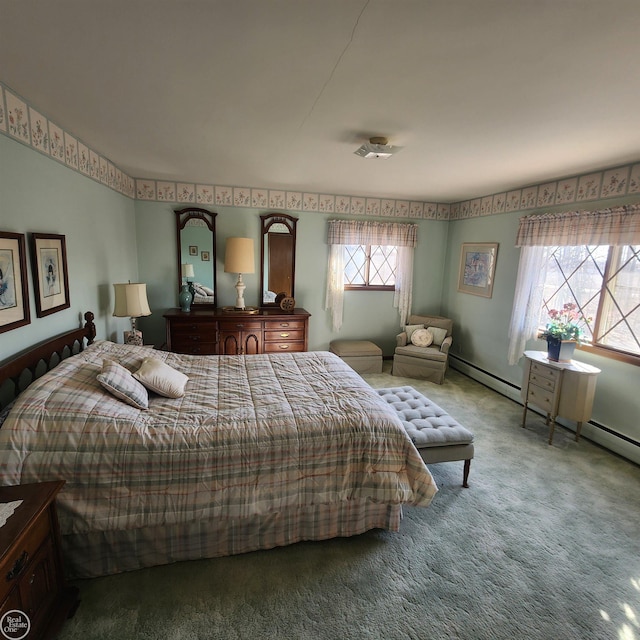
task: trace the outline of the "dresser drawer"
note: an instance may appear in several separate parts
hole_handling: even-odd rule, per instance
[[[556,381],[559,377],[561,373],[561,370],[554,367],[549,366],[536,362],[531,362],[531,374],[535,374],[541,377]]]
[[[215,355],[217,352],[217,342],[208,342],[195,340],[195,341],[179,339],[181,340],[172,339],[171,348],[173,352],[191,355]]]
[[[239,331],[262,331],[263,322],[259,320],[231,320],[229,321],[221,321],[219,324],[220,331],[232,332]]]
[[[531,384],[554,392],[557,382],[556,378],[550,378],[544,377],[532,371],[529,379]]]
[[[304,331],[305,327],[305,322],[302,320],[268,320],[264,322],[265,331],[293,330],[297,330]]]
[[[174,336],[189,336],[197,334],[203,336],[215,334],[216,328],[216,323],[192,322],[182,322],[178,323],[171,323],[170,327],[171,335]]]
[[[283,341],[288,342],[293,341],[304,340],[304,331],[297,329],[290,330],[286,329],[281,329],[277,331],[265,331],[265,341],[270,342],[279,342]]]
[[[280,341],[278,342],[264,342],[263,347],[264,353],[291,352],[302,352],[305,350],[303,341],[299,341],[285,342]]]
[[[527,395],[527,402],[531,402],[547,412],[553,414],[555,406],[555,395],[554,391],[532,384],[530,384]]]

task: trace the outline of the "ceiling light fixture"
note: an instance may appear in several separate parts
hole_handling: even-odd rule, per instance
[[[385,137],[371,137],[368,143],[364,144],[355,151],[354,153],[359,156],[368,159],[388,159],[395,153],[401,149],[401,147],[392,146],[388,144],[388,139]]]

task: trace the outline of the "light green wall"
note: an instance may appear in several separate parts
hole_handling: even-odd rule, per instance
[[[510,366],[507,360],[509,325],[514,296],[520,252],[514,245],[520,216],[536,213],[574,210],[578,207],[574,204],[560,207],[549,207],[539,211],[524,211],[449,222],[449,237],[442,302],[443,314],[453,318],[455,323],[455,337],[451,353],[461,361],[453,360],[453,365],[486,384],[518,399],[522,375],[521,364]],[[640,441],[640,395],[640,367],[627,364],[580,350],[574,358],[599,368],[602,372],[598,377],[592,420],[636,441]],[[461,245],[465,243],[499,242],[493,293],[490,299],[458,292],[457,288]],[[640,463],[639,448],[588,424],[583,427],[583,435]],[[584,203],[583,208],[593,210],[633,202],[640,202],[640,197]],[[531,339],[526,348],[533,350],[546,350],[545,342]],[[518,387],[509,389],[508,384]]]
[[[99,338],[113,337],[128,327],[128,321],[111,317],[113,298],[113,283],[137,279],[135,214],[133,201],[37,152],[5,136],[0,135],[0,230],[26,234],[29,294],[31,321],[29,325],[0,334],[0,360],[20,351],[35,343],[79,325],[84,311],[91,310],[95,314]],[[66,241],[71,308],[37,319],[31,265],[30,232],[63,234]]]
[[[343,327],[339,332],[332,331],[329,314],[324,309],[326,286],[326,267],[328,260],[327,221],[338,216],[315,213],[295,213],[298,218],[297,231],[295,296],[297,305],[312,313],[308,342],[311,350],[328,349],[330,341],[335,338],[345,339],[366,338],[376,341],[387,355],[392,355],[396,334],[399,330],[399,315],[393,304],[393,292],[345,292]],[[136,206],[136,223],[138,230],[138,256],[140,279],[147,283],[150,306],[154,312],[151,317],[141,319],[139,323],[146,340],[159,344],[165,340],[165,325],[161,314],[167,309],[178,306],[176,270],[177,266],[174,205],[162,203],[137,201]],[[224,273],[224,250],[226,237],[239,236],[255,238],[256,274],[242,275],[246,285],[245,300],[248,305],[259,305],[259,279],[260,215],[266,210],[213,207],[216,212],[216,238],[218,301],[219,306],[232,305],[235,300],[236,275]],[[438,313],[440,306],[448,224],[440,221],[418,221],[418,247],[416,251],[414,309],[423,312]]]

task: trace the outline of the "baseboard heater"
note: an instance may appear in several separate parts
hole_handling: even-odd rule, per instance
[[[522,405],[523,405],[520,397],[521,387],[477,366],[476,365],[450,353],[449,357],[452,367],[468,375],[478,382],[498,393]],[[588,424],[600,430],[625,442],[640,448],[640,442],[630,437],[620,433],[594,420],[589,420]],[[484,377],[494,381],[505,388],[501,390],[498,386],[494,386],[469,374],[463,370],[453,365],[456,361],[462,365],[464,369],[471,369]],[[509,390],[517,391],[517,395],[513,393],[509,393]],[[532,408],[531,409],[544,416],[544,414]]]

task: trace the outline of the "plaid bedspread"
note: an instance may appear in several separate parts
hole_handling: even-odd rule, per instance
[[[58,501],[62,534],[128,529],[216,518],[244,518],[291,508],[363,499],[377,503],[428,506],[438,489],[392,408],[334,353],[316,352],[246,356],[187,356],[100,341],[34,382],[19,398],[0,430],[0,480],[2,484],[26,483],[61,478],[67,481]],[[118,361],[133,372],[148,355],[161,359],[189,377],[184,398],[170,399],[149,393],[149,410],[136,410],[105,392],[96,379],[105,357]]]

